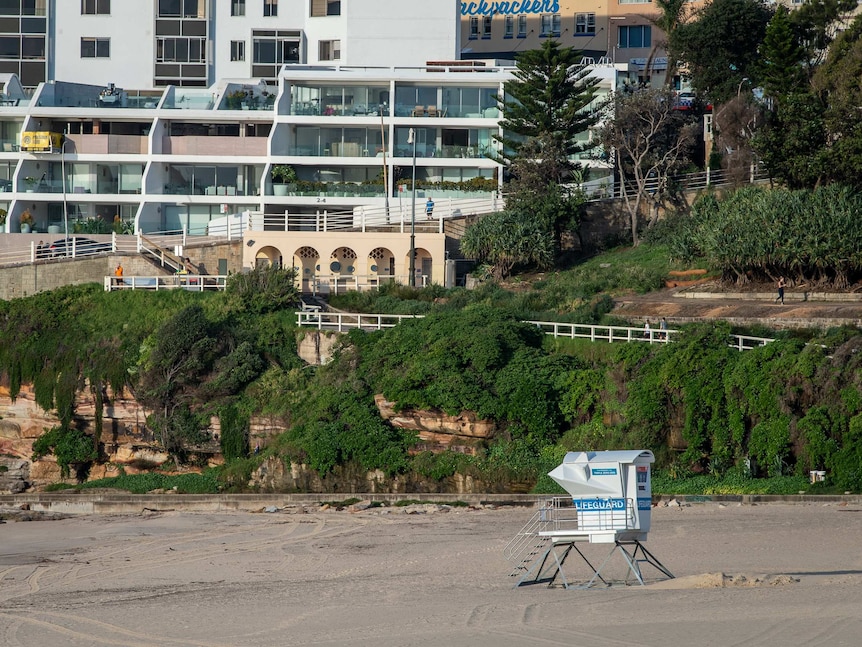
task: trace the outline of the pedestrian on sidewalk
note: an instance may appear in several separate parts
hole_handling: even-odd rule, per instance
[[[777,292],[778,292],[777,296],[776,301],[780,301],[781,305],[784,305],[784,296],[786,284],[785,278],[782,275],[777,282]]]

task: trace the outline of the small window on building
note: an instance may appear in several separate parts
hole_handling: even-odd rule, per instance
[[[340,60],[341,56],[340,51],[340,40],[319,41],[319,60],[324,61],[331,61]]]
[[[527,34],[527,15],[518,15],[518,38],[526,38]]]
[[[315,17],[336,16],[341,15],[341,0],[312,0],[311,7],[311,17]]]
[[[482,39],[491,39],[492,20],[492,16],[483,16],[482,23],[483,23],[482,30]]]
[[[621,48],[646,48],[651,46],[651,26],[647,25],[636,25],[634,26],[620,26],[618,30],[618,46]]]
[[[561,14],[541,14],[541,37],[560,37]]]
[[[245,41],[231,41],[230,46],[230,51],[231,61],[245,61]]]
[[[231,16],[245,16],[246,13],[245,0],[231,0]]]
[[[469,39],[478,39],[479,26],[478,17],[474,17],[470,17],[470,26]]]
[[[110,15],[110,0],[81,0],[81,15]]]
[[[510,15],[506,15],[504,21],[504,38],[513,38],[514,34],[514,17]]]
[[[278,15],[278,0],[263,0],[263,15],[266,17],[274,17]]]
[[[577,13],[575,23],[575,33],[578,35],[595,35],[595,23],[596,13]]]
[[[93,38],[81,37],[81,58],[110,58],[110,38]]]

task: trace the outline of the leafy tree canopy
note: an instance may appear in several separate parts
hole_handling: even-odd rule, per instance
[[[706,94],[713,103],[719,104],[736,95],[738,87],[744,78],[749,78],[756,86],[760,59],[758,51],[773,12],[762,0],[713,0],[697,13],[696,19],[678,27],[670,36],[671,49],[686,62],[693,87]]]

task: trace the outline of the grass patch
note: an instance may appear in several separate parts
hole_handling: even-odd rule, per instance
[[[75,490],[77,489],[75,485],[64,483],[53,483],[46,486],[43,491],[46,492],[52,492],[70,490]]]
[[[817,488],[811,485],[805,476],[786,476],[766,478],[747,478],[737,475],[721,477],[701,475],[674,478],[662,471],[658,470],[652,473],[652,493],[668,495],[753,495],[759,494],[768,495],[795,495],[801,492],[810,493],[824,493],[823,488]]]
[[[172,490],[176,488],[176,493],[189,494],[213,494],[219,492],[219,483],[216,476],[216,471],[212,469],[200,474],[191,474],[170,475],[156,472],[144,474],[124,475],[92,481],[79,485],[77,489],[84,490],[96,488],[113,488],[126,491],[135,494],[144,494],[157,489]]]

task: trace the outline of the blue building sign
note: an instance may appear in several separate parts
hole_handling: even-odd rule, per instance
[[[512,15],[521,14],[548,14],[559,13],[559,0],[494,0],[490,1],[484,0],[461,1],[461,14],[472,16]]]
[[[591,474],[594,476],[612,476],[617,475],[617,468],[591,468]]]

